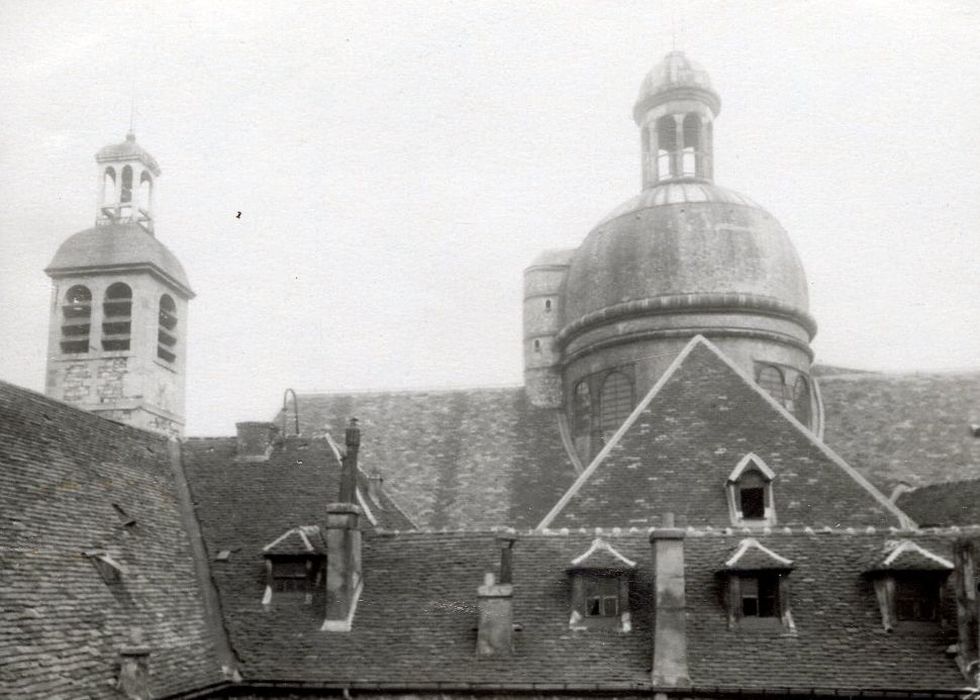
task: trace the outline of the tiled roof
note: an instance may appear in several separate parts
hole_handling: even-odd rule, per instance
[[[150,650],[151,685],[154,698],[222,682],[219,661],[208,628],[203,596],[195,572],[191,546],[182,520],[175,474],[166,438],[106,420],[8,384],[0,382],[0,521],[2,564],[0,579],[0,696],[7,698],[119,698],[111,684],[117,673],[119,647],[127,643],[131,628],[139,627]],[[85,552],[102,551],[125,570],[119,583],[106,584]]]
[[[900,541],[887,543],[886,550],[872,569],[876,571],[952,571],[954,565],[950,559],[927,549],[911,540],[904,540]]]
[[[724,563],[724,569],[740,571],[783,570],[791,569],[793,565],[792,561],[761,544],[756,538],[746,538],[740,542],[731,555]]]
[[[494,389],[303,395],[298,396],[302,433],[315,435],[327,431],[339,437],[351,416],[358,417],[363,436],[359,462],[366,473],[379,468],[385,479],[385,486],[418,526],[437,528],[485,528],[496,526],[530,527],[537,523],[575,478],[576,473],[561,440],[557,411],[532,406],[521,387]]]
[[[898,505],[921,526],[965,525],[980,523],[980,479],[973,479],[922,486],[912,491],[901,494],[897,501]]]
[[[703,338],[694,338],[680,356],[544,521],[542,527],[601,527],[656,525],[663,514],[672,511],[683,524],[725,526],[732,523],[725,485],[734,467],[750,452],[760,457],[776,475],[772,486],[778,523],[793,526],[898,525],[901,517],[885,497],[853,474],[813,437]]]
[[[969,425],[980,422],[980,371],[926,374],[883,374],[875,373],[841,374],[820,377],[819,382],[825,408],[825,441],[876,485],[887,490],[901,480],[916,485],[980,478],[980,438],[973,437]]]
[[[336,501],[339,493],[340,466],[327,440],[290,437],[273,450],[267,462],[236,462],[236,438],[192,438],[183,444],[182,455],[198,518],[212,559],[222,550],[229,550],[231,560],[261,556],[263,548],[294,528],[323,525],[328,504]],[[409,529],[413,524],[383,491],[378,504],[369,498],[367,477],[362,471],[358,476],[358,491],[371,516],[384,528]]]
[[[582,684],[639,689],[650,689],[651,645],[652,555],[646,532],[601,533],[619,552],[637,562],[631,585],[632,631],[569,630],[570,590],[568,563],[589,547],[594,531],[563,533],[522,534],[513,548],[514,588],[514,656],[476,658],[476,592],[485,572],[497,570],[499,549],[492,533],[383,533],[365,536],[363,590],[350,633],[321,633],[322,597],[308,605],[299,597],[263,606],[262,558],[245,552],[214,572],[233,645],[241,659],[246,683],[262,681],[403,686],[536,683],[557,686]],[[692,682],[698,687],[755,688],[839,688],[955,689],[965,681],[944,649],[955,640],[955,611],[947,609],[947,627],[885,634],[871,581],[864,575],[895,533],[801,532],[756,535],[765,546],[794,560],[795,569],[789,574],[795,635],[747,629],[729,630],[722,600],[722,578],[717,573],[745,535],[739,532],[698,532],[685,538],[688,655]],[[952,535],[905,533],[949,557]]]

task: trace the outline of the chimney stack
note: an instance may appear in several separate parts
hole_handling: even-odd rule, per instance
[[[244,462],[262,462],[268,460],[273,448],[273,442],[278,432],[277,426],[270,422],[241,422],[236,424],[237,434],[237,460]]]
[[[653,648],[652,683],[655,687],[690,687],[690,681],[687,661],[684,550],[683,546],[685,534],[683,529],[675,527],[673,513],[666,513],[663,520],[663,527],[652,530],[650,535],[653,551],[655,578],[655,621],[653,633]]]
[[[954,566],[953,577],[956,598],[958,639],[957,650],[957,662],[962,672],[971,683],[980,683],[980,612],[978,604],[978,586],[974,571],[974,544],[966,538],[959,538],[954,542],[953,555]]]
[[[355,503],[356,478],[360,440],[360,431],[357,418],[351,418],[345,433],[345,452],[342,463],[339,498],[340,503]]]
[[[142,644],[142,635],[139,629],[134,628],[131,632],[129,642],[119,649],[120,663],[120,669],[117,687],[128,700],[150,700],[149,660],[150,652],[149,648]]]
[[[338,501],[327,506],[325,536],[327,548],[327,560],[326,579],[327,595],[326,618],[321,629],[325,631],[350,632],[357,603],[362,590],[361,531],[359,526],[360,508],[355,502],[356,472],[360,433],[356,419],[352,418],[345,434],[346,452],[343,456]]]
[[[483,585],[478,588],[478,617],[477,656],[499,656],[512,654],[513,618],[512,548],[516,538],[515,534],[508,533],[497,538],[501,553],[500,568],[500,583],[496,582],[493,573],[486,573]]]
[[[374,469],[368,477],[368,496],[373,503],[379,507],[381,507],[381,499],[383,488],[383,477],[380,471]]]

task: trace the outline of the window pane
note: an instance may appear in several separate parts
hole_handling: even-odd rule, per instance
[[[764,496],[765,492],[764,488],[758,487],[744,487],[740,489],[740,497],[742,517],[746,519],[764,519],[765,513]]]
[[[618,597],[603,597],[603,615],[613,617],[618,615]]]
[[[938,619],[939,586],[936,581],[925,579],[901,578],[896,581],[896,614],[899,620],[932,621]]]
[[[619,372],[612,372],[605,380],[602,386],[600,397],[601,431],[606,432],[615,432],[622,424],[629,415],[633,407],[632,384],[628,377]]]
[[[592,616],[599,616],[601,613],[601,599],[597,597],[591,597],[587,599],[587,615]]]

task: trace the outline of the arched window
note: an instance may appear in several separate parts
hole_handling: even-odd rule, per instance
[[[105,299],[103,304],[102,345],[103,350],[112,351],[126,351],[130,349],[131,336],[132,290],[126,283],[117,282],[113,284],[106,290]]]
[[[174,363],[176,356],[177,332],[176,328],[178,320],[175,301],[169,295],[165,294],[160,297],[159,308],[159,320],[157,356],[169,363]]]
[[[676,149],[676,123],[671,115],[667,115],[658,119],[656,125],[657,131],[658,151],[656,157],[656,163],[658,180],[667,178],[674,174],[672,166],[672,154]]]
[[[541,342],[538,338],[533,341],[533,349],[535,353],[540,353],[541,351]]]
[[[546,299],[548,300],[545,300],[544,308],[546,313],[550,313],[552,310],[552,302],[550,299]]]
[[[600,394],[600,428],[604,435],[610,435],[618,429],[629,415],[633,407],[632,383],[628,377],[621,372],[613,372],[608,375],[603,383]]]
[[[798,420],[805,426],[810,427],[811,417],[811,400],[809,384],[805,376],[800,374],[794,384],[793,391],[794,413]]]
[[[590,390],[587,380],[582,380],[576,386],[573,395],[573,415],[574,435],[579,436],[587,435],[591,432],[592,412],[592,404]]]
[[[700,128],[701,124],[699,116],[693,113],[685,116],[683,123],[684,143],[684,147],[682,155],[682,173],[686,176],[694,176],[697,172],[697,159],[698,155],[703,149],[700,140]]]
[[[120,196],[120,203],[128,203],[132,201],[133,181],[133,174],[132,167],[127,165],[123,168],[122,172]]]
[[[782,372],[779,368],[772,365],[761,365],[758,370],[757,379],[757,384],[773,397],[778,402],[783,405],[785,401],[785,391],[784,378]]]
[[[104,207],[109,207],[113,205],[117,202],[116,182],[116,174],[114,169],[110,166],[105,169],[103,176],[103,198],[102,202]]]
[[[76,354],[88,352],[89,346],[91,315],[92,310],[91,306],[92,296],[90,290],[82,285],[73,285],[66,293],[62,307],[61,350],[64,353]]]
[[[152,207],[152,190],[153,184],[151,175],[145,171],[140,175],[139,200],[139,205],[142,210],[149,212]]]

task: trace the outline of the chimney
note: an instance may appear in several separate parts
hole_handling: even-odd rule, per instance
[[[675,527],[673,513],[667,513],[664,517],[663,527],[652,530],[650,536],[653,552],[655,579],[655,609],[654,616],[652,682],[654,687],[690,687],[687,661],[684,550],[683,546],[685,534],[683,529]]]
[[[237,434],[237,460],[243,462],[260,462],[267,461],[272,451],[273,443],[278,430],[275,424],[270,422],[241,422],[236,424]]]
[[[351,418],[345,433],[345,444],[346,450],[342,460],[342,464],[339,496],[338,501],[344,503],[355,503],[356,480],[359,448],[360,444],[360,431],[357,418]]]
[[[117,687],[128,700],[150,700],[149,662],[150,649],[142,644],[142,632],[135,628],[131,631],[129,642],[119,649],[120,663],[120,668]]]
[[[512,654],[513,616],[512,549],[516,536],[509,533],[496,538],[501,552],[500,569],[500,581],[496,583],[494,573],[486,573],[483,585],[478,588],[478,617],[477,656],[500,656]]]
[[[980,683],[980,612],[978,605],[978,587],[974,572],[974,544],[965,538],[959,538],[954,542],[953,555],[954,566],[953,577],[956,601],[958,641],[957,646],[957,662],[965,677],[972,683]]]
[[[361,536],[359,521],[361,510],[354,502],[355,498],[357,459],[360,437],[357,420],[352,418],[345,434],[346,452],[343,456],[338,501],[327,506],[326,530],[327,558],[326,582],[327,592],[326,619],[321,629],[325,631],[346,632],[351,630],[352,622],[362,587]]]
[[[368,478],[368,495],[370,499],[376,506],[381,507],[381,500],[384,480],[382,474],[377,470],[373,470]]]

